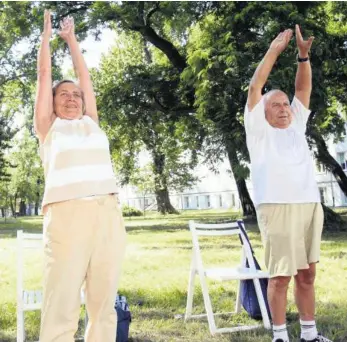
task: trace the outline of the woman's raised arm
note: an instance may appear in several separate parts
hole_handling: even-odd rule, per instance
[[[64,19],[61,23],[61,30],[59,34],[63,40],[65,40],[69,48],[71,54],[72,60],[74,67],[76,76],[79,81],[79,85],[84,94],[85,104],[85,114],[89,116],[98,123],[98,116],[97,111],[96,100],[89,72],[74,32],[74,23],[73,18],[69,18]]]
[[[37,68],[37,89],[35,105],[34,120],[34,124],[36,132],[41,142],[43,142],[55,118],[53,110],[52,82],[51,61],[50,48],[49,43],[52,32],[51,19],[50,11],[46,10],[44,14],[44,27],[41,44],[38,55]]]

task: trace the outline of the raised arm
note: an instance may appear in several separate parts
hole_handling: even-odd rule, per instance
[[[312,91],[312,74],[311,67],[309,59],[309,53],[314,37],[311,36],[307,41],[304,41],[300,31],[299,25],[296,25],[296,39],[298,50],[298,55],[299,59],[295,83],[295,95],[301,102],[306,108],[309,108],[311,91]],[[300,62],[300,59],[306,60]]]
[[[52,80],[51,69],[51,59],[49,42],[52,33],[50,12],[47,9],[44,14],[44,28],[42,36],[41,44],[38,55],[37,68],[37,89],[34,116],[34,125],[36,133],[40,141],[43,142],[54,120],[55,116],[53,112]]]
[[[248,103],[248,110],[251,111],[260,100],[262,96],[261,92],[278,57],[283,50],[287,47],[290,40],[292,36],[292,30],[288,29],[279,34],[272,42],[269,48],[264,57],[258,66],[251,80],[249,87],[247,105]]]
[[[73,18],[65,18],[61,24],[61,30],[59,34],[67,43],[71,54],[72,60],[74,66],[75,74],[79,81],[79,85],[84,93],[85,103],[85,114],[89,116],[98,123],[98,116],[97,111],[96,100],[89,72],[74,32],[74,23]]]

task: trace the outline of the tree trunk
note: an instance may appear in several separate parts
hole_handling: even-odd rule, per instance
[[[13,200],[12,197],[10,197],[10,202],[9,200],[10,204],[11,212],[13,217],[16,217],[16,196]]]
[[[1,214],[4,219],[5,217],[5,209],[3,208],[1,208]]]
[[[331,232],[347,231],[347,226],[341,216],[326,206],[322,203],[324,214],[324,230]]]
[[[316,147],[315,156],[320,163],[329,171],[333,174],[340,188],[347,197],[347,177],[344,171],[339,163],[333,158],[329,152],[325,141],[321,134],[314,128],[311,126],[307,133],[309,138],[312,139]]]
[[[40,197],[39,184],[39,180],[38,183],[38,189],[36,193],[36,197],[34,211],[34,215],[38,216],[40,201]]]
[[[35,202],[35,214],[36,216],[40,215],[38,214],[39,208],[39,203],[37,202]]]
[[[20,203],[19,214],[21,216],[26,216],[26,205],[25,201],[21,199]]]
[[[251,216],[255,217],[256,213],[254,205],[248,191],[245,178],[240,175],[237,169],[240,166],[236,151],[231,148],[229,148],[227,152],[231,168],[235,179],[242,208],[244,216]]]
[[[37,216],[38,214],[41,197],[40,199],[40,194],[41,190],[40,192],[41,179],[39,178],[37,178],[37,183],[36,181],[37,185],[36,193],[35,208],[35,215]]]
[[[165,155],[161,153],[156,153],[156,151],[152,152],[153,159],[153,163],[154,167],[153,168],[155,180],[155,192],[157,204],[158,211],[162,214],[178,214],[178,212],[172,205],[170,201],[166,177],[164,173],[165,163]]]
[[[158,210],[161,214],[178,214],[178,212],[172,205],[170,201],[168,189],[161,189],[156,191],[155,192]]]
[[[333,174],[340,188],[344,193],[347,197],[347,178],[345,173],[340,165],[333,157],[329,152],[325,141],[321,134],[317,131],[314,120],[315,114],[316,113],[312,113],[309,119],[307,130],[306,134],[310,143],[316,145],[316,151],[314,151],[315,156],[318,161],[329,171]],[[330,231],[341,231],[346,230],[345,224],[341,216],[323,204],[322,203],[324,211],[324,226],[325,230]]]

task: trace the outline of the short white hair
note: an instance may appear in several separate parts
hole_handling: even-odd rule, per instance
[[[273,89],[271,90],[262,96],[264,96],[264,104],[265,106],[268,100],[273,94],[278,92],[281,93],[285,94],[288,98],[288,95],[286,93],[279,89]]]

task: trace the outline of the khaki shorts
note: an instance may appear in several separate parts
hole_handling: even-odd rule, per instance
[[[262,204],[258,206],[257,211],[258,224],[261,232],[262,240],[265,250],[265,263],[270,275],[270,278],[280,276],[292,276],[296,275],[298,270],[304,269],[308,269],[310,263],[314,263],[319,262],[321,237],[323,227],[324,217],[322,206],[320,203],[294,203],[292,204]]]

